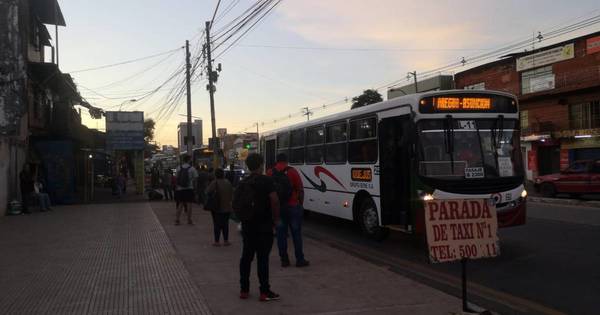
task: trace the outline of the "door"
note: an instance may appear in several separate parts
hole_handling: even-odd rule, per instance
[[[406,145],[402,145],[405,141],[404,137],[409,136],[407,125],[410,121],[410,116],[402,116],[390,117],[380,120],[379,127],[380,178],[381,210],[382,216],[381,220],[383,225],[401,225],[405,226],[410,224],[410,188],[411,165],[410,148]]]
[[[560,172],[560,146],[538,146],[537,150],[538,154],[538,172],[540,176],[550,174],[556,173]]]

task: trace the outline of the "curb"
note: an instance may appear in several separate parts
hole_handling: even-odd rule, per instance
[[[589,207],[600,208],[600,201],[577,200],[575,199],[548,198],[529,196],[528,201],[532,202],[550,204],[568,205]]]

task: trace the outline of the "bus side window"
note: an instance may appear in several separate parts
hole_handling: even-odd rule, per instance
[[[328,163],[337,164],[346,163],[347,156],[347,126],[345,121],[341,123],[337,123],[326,127],[326,145],[325,162]]]
[[[377,140],[377,119],[374,117],[369,117],[350,121],[350,137],[348,145],[348,159],[350,163],[373,163],[377,162],[378,155]]]
[[[277,154],[284,153],[289,156],[290,132],[285,132],[277,134]]]
[[[304,164],[304,151],[305,139],[304,128],[299,130],[295,130],[291,132],[290,143],[290,148],[289,164]]]
[[[305,158],[307,164],[323,164],[324,150],[323,144],[325,138],[324,133],[324,128],[321,126],[306,128],[306,160]]]

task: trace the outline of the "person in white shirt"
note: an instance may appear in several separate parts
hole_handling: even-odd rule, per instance
[[[180,221],[181,211],[186,211],[188,219],[188,224],[193,225],[192,216],[192,207],[195,197],[194,193],[195,189],[194,185],[198,176],[196,169],[190,164],[190,155],[184,155],[182,159],[183,163],[177,170],[176,182],[177,182],[175,194],[175,198],[177,202],[176,218],[175,225],[180,225]]]

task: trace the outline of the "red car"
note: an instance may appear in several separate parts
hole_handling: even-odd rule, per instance
[[[596,160],[584,160],[576,161],[567,168],[559,173],[540,176],[535,179],[535,189],[546,197],[552,197],[559,193],[567,193],[574,197],[577,197],[582,194],[591,193],[600,193],[600,159]]]

